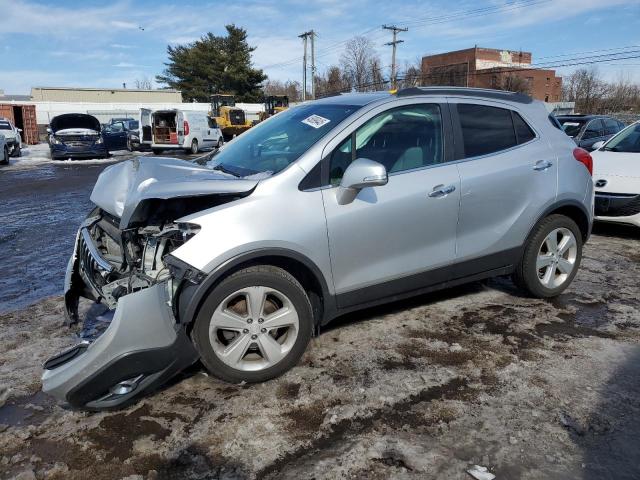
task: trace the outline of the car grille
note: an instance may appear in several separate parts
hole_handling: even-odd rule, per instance
[[[229,112],[230,123],[233,125],[244,125],[245,123],[245,112],[241,110],[233,110]]]
[[[80,272],[84,278],[96,291],[100,292],[101,288],[106,282],[105,277],[113,271],[113,266],[101,256],[93,243],[88,229],[83,227],[80,232],[77,249],[77,254],[79,262]]]
[[[640,213],[640,195],[631,194],[603,193],[596,193],[595,200],[595,212],[596,216],[615,217],[632,216]]]
[[[69,147],[79,148],[84,147],[90,147],[93,145],[93,141],[64,141],[65,145]]]

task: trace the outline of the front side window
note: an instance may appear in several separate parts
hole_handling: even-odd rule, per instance
[[[250,129],[218,151],[207,164],[210,168],[238,177],[248,177],[254,175],[268,176],[278,173],[296,160],[339,123],[361,107],[356,105],[328,104],[311,103],[298,106],[285,111]]]
[[[332,185],[338,185],[348,165],[357,158],[366,158],[384,165],[388,173],[394,173],[444,162],[442,121],[440,107],[433,104],[419,104],[394,108],[377,115],[360,127],[334,150],[330,159],[330,177]]]
[[[617,152],[640,153],[640,123],[638,123],[628,127],[615,136],[605,145],[604,150],[607,151]]]
[[[510,110],[496,107],[472,104],[458,104],[457,109],[461,127],[465,154],[467,158],[493,153],[513,147],[518,144]]]

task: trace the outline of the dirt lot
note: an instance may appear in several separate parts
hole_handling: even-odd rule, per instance
[[[64,410],[39,393],[40,362],[74,341],[72,332],[62,326],[61,299],[52,297],[28,308],[0,316],[0,448],[1,477],[66,479],[161,478],[226,479],[257,478],[300,479],[369,478],[419,478],[470,479],[465,470],[474,464],[486,466],[501,479],[640,479],[640,230],[600,226],[586,248],[583,266],[570,290],[551,303],[521,297],[507,279],[478,283],[342,318],[313,340],[301,364],[278,380],[251,386],[225,385],[195,367],[165,389],[123,411],[93,414]]]

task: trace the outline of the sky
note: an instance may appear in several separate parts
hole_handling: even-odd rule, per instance
[[[391,62],[390,32],[380,28],[384,24],[396,24],[410,28],[398,36],[405,42],[398,46],[398,63],[415,62],[423,55],[477,46],[481,47],[530,51],[534,62],[570,63],[568,59],[584,56],[584,52],[607,53],[626,46],[630,56],[640,57],[640,0],[523,0],[531,5],[519,6],[511,0],[454,1],[450,0],[387,0],[383,1],[349,0],[252,0],[230,1],[180,0],[114,0],[110,1],[76,0],[0,0],[0,88],[8,94],[28,94],[33,86],[121,87],[124,82],[131,89],[137,79],[154,79],[164,68],[167,45],[191,43],[207,32],[223,34],[225,25],[233,23],[247,30],[250,44],[255,47],[253,63],[273,79],[302,81],[302,42],[298,35],[312,29],[316,32],[317,69],[321,72],[338,61],[346,40],[363,33],[371,40],[387,70]],[[597,66],[607,80],[627,78],[640,83],[640,58],[629,58]],[[565,76],[576,66],[556,69]]]

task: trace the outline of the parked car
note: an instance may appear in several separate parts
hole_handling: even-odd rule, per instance
[[[132,151],[140,149],[139,124],[137,120],[130,119],[117,120],[113,119],[103,127],[102,132],[105,143],[109,151],[122,150],[126,149]]]
[[[213,155],[207,167],[176,159],[144,157],[110,166],[100,176],[90,197],[96,207],[81,226],[66,275],[65,300],[69,321],[77,322],[79,297],[103,301],[114,315],[106,332],[90,343],[81,344],[46,361],[42,378],[44,391],[79,408],[101,409],[121,405],[152,389],[200,358],[212,375],[229,382],[260,382],[279,376],[297,363],[314,332],[343,313],[455,285],[500,275],[511,275],[527,294],[544,299],[562,293],[575,277],[592,224],[593,194],[590,156],[551,122],[543,104],[521,94],[491,90],[435,87],[377,93],[340,95],[295,106],[253,127]]]
[[[606,140],[624,128],[624,124],[610,117],[601,115],[562,115],[556,117],[562,126],[564,130],[576,143],[580,147],[590,151],[593,150],[593,145],[598,142]]]
[[[640,122],[635,122],[607,141],[594,145],[597,150],[593,152],[595,195],[595,210],[596,220],[629,224],[640,227]]]
[[[7,144],[10,150],[10,155],[13,157],[20,157],[22,154],[22,139],[21,134],[22,130],[20,128],[16,128],[11,121],[5,118],[0,118],[0,132],[4,136],[6,144]]]
[[[0,164],[8,165],[9,163],[10,152],[9,147],[6,142],[4,135],[0,132]]]
[[[49,145],[52,159],[106,158],[109,154],[103,138],[101,125],[97,118],[91,115],[78,113],[57,115],[51,120],[48,128],[49,138]]]
[[[141,125],[144,133],[145,128],[151,133],[150,146],[155,154],[160,154],[163,150],[174,149],[179,149],[195,154],[202,148],[211,147],[220,147],[224,142],[223,134],[215,120],[204,112],[172,109],[173,110],[159,110],[153,111],[148,115],[141,114]]]

